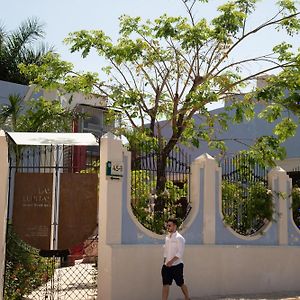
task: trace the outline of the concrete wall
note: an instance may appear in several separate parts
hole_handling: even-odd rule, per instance
[[[201,297],[205,296],[293,291],[300,289],[298,275],[300,268],[300,262],[297,258],[300,254],[300,232],[292,220],[290,195],[291,189],[291,181],[284,170],[278,166],[269,173],[269,186],[274,192],[274,203],[276,210],[273,217],[275,221],[268,224],[264,227],[263,231],[250,237],[241,236],[224,224],[221,208],[221,171],[216,162],[210,155],[204,154],[196,159],[192,164],[191,185],[191,200],[192,210],[181,231],[186,239],[186,248],[184,256],[185,266],[185,278],[192,297]],[[138,223],[131,210],[130,203],[130,155],[122,146],[121,140],[108,133],[101,141],[101,147],[99,223],[99,254],[98,299],[105,300],[148,300],[159,299],[161,295],[161,277],[160,273],[163,257],[163,237],[151,232]],[[124,161],[124,173],[122,177],[114,178],[105,174],[106,161]],[[175,285],[171,288],[170,299],[182,299],[180,290]]]
[[[0,177],[0,291],[3,291],[3,283],[5,263],[5,250],[6,226],[7,216],[8,182],[9,165],[8,164],[8,146],[5,135],[4,131],[0,131],[0,172],[1,176]],[[0,293],[0,300],[3,299],[2,293]]]
[[[212,245],[187,245],[184,253],[185,269],[185,279],[189,289],[191,297],[201,297],[217,295],[223,295],[263,293],[291,291],[299,290],[299,273],[300,263],[297,258],[300,254],[300,249],[296,247],[266,246]],[[112,263],[110,277],[113,283],[109,297],[100,290],[98,299],[148,300],[161,299],[161,278],[160,271],[162,263],[162,247],[157,245],[110,245],[110,256],[106,258]],[[170,300],[183,299],[180,291],[173,282],[170,292]]]

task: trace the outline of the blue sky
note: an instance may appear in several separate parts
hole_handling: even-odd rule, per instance
[[[134,16],[142,16],[144,19],[157,17],[164,13],[171,15],[184,15],[184,9],[180,0],[115,0],[111,1],[95,0],[88,0],[84,1],[78,0],[46,0],[42,1],[34,0],[16,0],[12,1],[5,1],[1,4],[0,23],[5,26],[6,30],[13,30],[24,20],[28,17],[34,16],[39,18],[41,22],[45,23],[46,41],[55,47],[56,51],[60,53],[64,59],[74,63],[77,70],[92,71],[97,71],[103,66],[101,61],[96,55],[84,60],[81,59],[79,54],[70,54],[67,47],[62,42],[68,33],[82,29],[102,29],[114,38],[117,38],[118,32],[118,17],[123,14],[128,14]],[[245,47],[240,49],[236,55],[247,57],[263,48],[271,48],[271,45],[287,38],[282,34],[277,38],[275,33],[265,32]],[[266,19],[270,12],[275,12],[274,0],[265,0],[260,4],[258,13],[254,16],[250,26],[254,26],[255,22]],[[202,17],[211,18],[214,14],[216,6],[226,1],[222,0],[209,0],[210,4],[201,5],[201,9],[196,10],[197,17]],[[289,38],[289,41],[296,45],[300,45],[300,41],[299,37]]]

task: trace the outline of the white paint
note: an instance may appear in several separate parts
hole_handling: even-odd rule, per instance
[[[5,244],[6,234],[7,208],[8,196],[8,175],[9,171],[8,158],[8,145],[6,139],[5,133],[1,129],[0,134],[0,191],[0,291],[3,291],[3,287],[4,281],[3,283],[5,264],[5,250],[6,242]],[[0,300],[4,299],[3,298],[3,294],[4,293],[0,292]]]

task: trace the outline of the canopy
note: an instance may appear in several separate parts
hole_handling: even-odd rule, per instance
[[[96,137],[90,133],[59,133],[37,132],[6,132],[7,135],[12,139],[15,144],[20,145],[72,145],[77,146],[75,145],[82,146],[98,146],[99,144]]]

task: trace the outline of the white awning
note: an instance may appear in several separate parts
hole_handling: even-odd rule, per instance
[[[20,145],[66,145],[98,146],[99,144],[96,137],[90,133],[59,133],[37,132],[6,132],[7,135],[12,139],[15,144]]]

